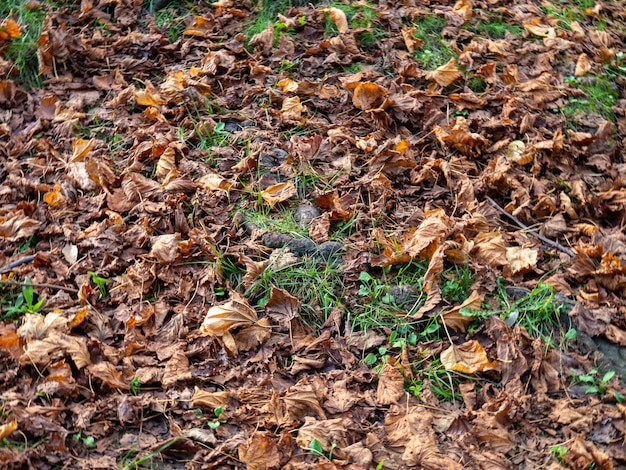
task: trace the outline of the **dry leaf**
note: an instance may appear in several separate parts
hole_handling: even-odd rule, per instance
[[[401,32],[405,45],[410,53],[412,53],[416,50],[424,45],[423,41],[415,37],[415,27],[403,27]]]
[[[455,64],[455,60],[453,57],[449,62],[439,67],[433,71],[426,73],[426,79],[429,80],[434,81],[440,85],[440,86],[445,87],[449,85],[462,76]]]
[[[7,423],[0,425],[0,441],[4,439],[9,437],[18,427],[17,422],[15,419],[13,419]]]
[[[469,374],[491,370],[497,370],[499,366],[497,362],[492,362],[488,360],[485,349],[475,340],[470,340],[458,346],[453,345],[441,352],[440,359],[446,370],[451,370]]]
[[[223,304],[211,307],[207,313],[200,329],[201,334],[208,336],[222,336],[233,328],[252,325],[256,323],[258,318],[255,310],[249,306],[247,300],[241,298],[239,299],[233,299],[228,301]]]
[[[339,33],[347,33],[349,30],[346,14],[340,9],[332,7],[334,8],[325,8],[323,11],[328,14],[330,19],[336,26]]]
[[[484,296],[480,294],[476,291],[472,291],[467,299],[462,304],[442,313],[442,318],[447,326],[457,331],[465,332],[467,327],[474,317],[470,315],[464,315],[460,313],[461,309],[476,310],[480,310]]]
[[[591,70],[591,65],[589,57],[585,53],[581,53],[578,57],[574,73],[576,77],[584,75]]]
[[[298,316],[301,307],[300,302],[298,299],[285,290],[272,286],[270,298],[265,308],[268,316],[280,324],[285,324]]]
[[[306,107],[302,105],[298,96],[286,98],[283,101],[281,110],[279,112],[281,119],[285,120],[289,120],[298,121],[302,118],[302,113],[306,111]]]
[[[279,183],[268,187],[260,193],[263,199],[270,207],[274,207],[278,203],[283,202],[296,195],[297,194],[297,190],[294,183],[291,181],[286,181],[288,182]]]
[[[355,87],[352,100],[354,105],[361,110],[368,110],[376,108],[382,103],[387,94],[387,90],[379,85],[369,82],[363,82],[365,83],[360,83]]]
[[[519,247],[508,247],[506,250],[506,256],[508,264],[508,268],[513,275],[520,273],[525,273],[536,266],[538,258],[538,251],[535,249]]]
[[[396,403],[405,395],[404,386],[404,378],[398,369],[389,363],[386,363],[381,370],[379,376],[376,396],[376,400],[379,405],[387,405]]]
[[[510,161],[519,165],[523,165],[532,162],[533,158],[532,152],[527,152],[525,143],[519,139],[514,141],[510,142],[507,149],[506,158]]]

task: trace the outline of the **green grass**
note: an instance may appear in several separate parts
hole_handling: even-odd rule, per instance
[[[594,7],[596,2],[595,0],[578,0],[563,2],[557,0],[553,3],[545,2],[539,7],[542,12],[547,15],[550,15],[559,21],[561,26],[567,30],[571,30],[571,25],[572,21],[581,22],[591,18],[586,15],[586,9],[590,9]]]
[[[254,210],[245,208],[237,209],[243,214],[245,221],[254,225],[259,228],[268,232],[275,232],[287,234],[297,237],[304,237],[308,236],[308,229],[299,225],[294,218],[294,208],[284,208],[276,212],[271,212],[267,206],[262,206]]]
[[[487,36],[492,39],[499,39],[504,38],[507,32],[517,37],[521,35],[524,30],[520,25],[507,23],[502,14],[492,15],[490,20],[485,22],[481,21],[467,27],[467,30],[475,33],[475,34]]]
[[[193,7],[193,3],[180,0],[174,0],[164,8],[154,12],[155,25],[162,31],[167,31],[167,36],[170,42],[173,43],[182,36],[182,34],[185,29],[184,18],[190,14]]]
[[[582,98],[574,97],[570,97],[567,104],[563,109],[563,114],[570,119],[575,119],[577,115],[592,112],[596,113],[611,121],[615,122],[615,116],[612,107],[616,104],[620,97],[619,90],[615,87],[612,75],[609,70],[606,75],[601,76],[595,75],[589,75],[577,78],[571,77],[565,80],[571,85],[583,91],[587,96]]]
[[[457,56],[441,36],[442,31],[447,25],[445,18],[428,15],[417,19],[412,23],[415,28],[415,37],[423,42],[423,45],[413,53],[414,59],[421,63],[423,69],[432,70],[445,64],[452,58]]]
[[[300,317],[306,325],[314,329],[318,329],[335,308],[341,308],[344,289],[342,280],[343,276],[338,267],[334,266],[330,263],[320,263],[313,258],[303,257],[299,262],[285,266],[279,266],[274,263],[270,263],[260,276],[256,279],[244,293],[245,297],[249,299],[259,307],[263,307],[269,299],[272,286],[285,290],[300,300],[301,306]]]
[[[356,29],[363,28],[368,30],[356,34],[355,38],[359,44],[364,47],[372,46],[382,39],[387,36],[386,32],[377,26],[376,19],[377,19],[376,12],[373,7],[366,2],[360,3],[351,3],[349,4],[337,2],[332,2],[327,6],[330,8],[336,8],[344,12],[350,29]],[[325,15],[324,32],[325,37],[337,36],[338,31],[335,25],[330,19],[328,14]]]

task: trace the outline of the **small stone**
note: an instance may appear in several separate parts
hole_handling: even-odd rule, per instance
[[[281,248],[291,244],[295,239],[291,236],[286,234],[274,232],[269,232],[262,235],[261,240],[264,245],[270,248]]]
[[[279,148],[273,148],[266,152],[262,152],[259,157],[259,166],[266,168],[273,168],[280,165],[285,162],[288,152],[285,151]]]
[[[318,253],[319,257],[325,261],[329,261],[333,258],[343,250],[343,246],[341,243],[332,241],[321,243],[318,248]]]
[[[307,238],[296,238],[288,244],[290,249],[293,254],[299,257],[306,255],[310,255],[316,252],[317,247],[315,243],[311,240]]]
[[[230,133],[234,133],[240,131],[242,128],[241,124],[235,121],[225,122],[223,130]]]
[[[298,206],[294,214],[294,219],[299,225],[303,227],[307,227],[311,222],[315,218],[321,216],[321,211],[316,207],[310,204],[304,204],[299,206]]]
[[[393,301],[396,305],[401,307],[407,305],[405,306],[409,307],[414,304],[418,301],[420,297],[419,293],[416,289],[411,286],[407,285],[391,285],[389,288],[389,294],[393,297]]]

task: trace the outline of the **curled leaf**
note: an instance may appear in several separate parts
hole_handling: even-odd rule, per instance
[[[206,336],[222,336],[235,327],[252,325],[256,323],[258,317],[256,311],[249,305],[245,299],[242,298],[238,299],[232,299],[221,305],[214,306],[209,309],[200,328],[200,332]]]
[[[330,19],[336,26],[339,33],[347,33],[349,30],[346,14],[340,9],[332,7],[334,8],[325,8],[323,12],[328,13]]]

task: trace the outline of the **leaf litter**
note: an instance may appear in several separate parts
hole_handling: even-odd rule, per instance
[[[54,9],[32,1],[30,7],[46,13],[36,50],[43,86],[26,90],[10,74],[10,56],[2,58],[0,89],[0,268],[3,302],[17,293],[21,280],[30,277],[44,308],[16,317],[3,316],[0,332],[2,418],[0,456],[3,468],[412,468],[618,468],[626,464],[624,390],[617,377],[585,375],[602,361],[599,344],[626,346],[625,132],[624,15],[620,2],[573,2],[563,11],[550,4],[458,0],[453,6],[443,2],[289,2],[256,34],[245,36],[262,5],[249,2],[198,3],[181,16],[182,34],[173,40],[141,2],[91,2]],[[542,281],[575,305],[561,314],[580,334],[569,346],[555,347],[516,323],[517,311],[505,317],[481,315],[493,303],[501,282],[532,290]],[[409,307],[395,305],[377,292],[359,295],[359,274],[367,271],[376,282],[412,262],[425,265],[420,295]],[[267,246],[267,231],[251,222],[253,212],[278,222],[300,204],[313,205],[318,212],[283,243]],[[391,314],[410,326],[401,342],[392,326],[358,330],[353,321],[368,299],[379,299]],[[582,85],[608,74],[618,95],[608,116],[594,112]],[[444,25],[438,38],[453,55],[427,70],[422,32],[433,18]],[[474,278],[465,298],[450,301],[441,283],[450,266],[466,267]],[[304,286],[282,284],[275,274],[301,264],[326,275]],[[0,24],[0,46],[19,37],[24,26],[7,16]],[[328,292],[340,301],[328,307],[304,304],[302,291]],[[496,20],[512,27],[498,37],[471,27]],[[333,241],[342,244],[324,256],[310,255]],[[575,377],[594,381],[595,393],[586,393]],[[431,338],[427,324],[446,333]]]

